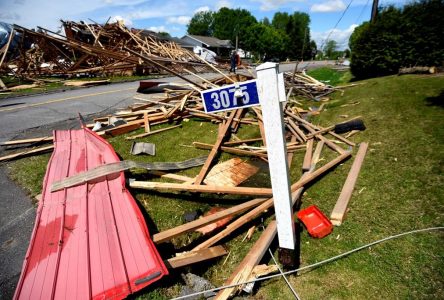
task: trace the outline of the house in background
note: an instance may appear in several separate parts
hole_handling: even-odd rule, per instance
[[[208,49],[214,52],[219,56],[223,56],[227,57],[230,55],[230,51],[233,47],[230,40],[221,40],[214,37],[203,36],[195,35],[185,35],[180,39],[191,45],[197,46]]]

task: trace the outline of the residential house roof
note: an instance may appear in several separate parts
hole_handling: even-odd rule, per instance
[[[198,41],[205,45],[206,47],[225,48],[232,48],[231,41],[229,40],[221,40],[217,38],[213,37],[204,36],[196,35],[185,35],[182,39],[186,36]]]

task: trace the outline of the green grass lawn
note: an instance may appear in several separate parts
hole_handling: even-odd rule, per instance
[[[367,129],[349,139],[358,142],[369,142],[369,148],[349,206],[350,210],[343,225],[335,228],[332,234],[320,240],[309,237],[305,230],[301,233],[301,266],[308,265],[393,234],[420,228],[444,225],[444,199],[443,195],[444,163],[444,76],[407,75],[386,77],[357,82],[363,84],[333,94],[322,113],[311,122],[325,126],[345,121],[339,115],[362,116]],[[435,232],[412,235],[375,246],[335,262],[297,276],[289,276],[289,280],[303,299],[444,299],[444,279],[443,233]],[[190,120],[178,128],[141,140],[157,144],[157,153],[155,157],[129,155],[130,143],[121,136],[109,140],[122,158],[147,161],[178,161],[209,153],[189,147],[193,141],[212,143],[216,138],[217,128],[214,124],[199,120]],[[222,197],[186,194],[149,193],[133,189],[133,194],[148,212],[151,234],[182,224],[183,212],[199,208],[204,211],[215,205],[228,205],[245,198],[229,196]],[[246,232],[241,229],[225,242],[231,252],[229,257],[183,269],[209,279],[216,286],[222,285],[262,232],[256,231],[251,242],[241,242]],[[353,157],[333,170],[307,189],[303,197],[303,208],[315,203],[328,216],[335,204],[352,163]],[[49,154],[22,159],[8,164],[12,177],[33,195],[39,194]],[[171,277],[153,285],[136,297],[143,299],[162,299],[177,296],[181,282],[178,269]],[[262,282],[254,295],[254,299],[291,299],[292,295],[282,278]],[[162,256],[189,249],[185,246],[201,240],[196,233],[173,239],[172,245],[161,245],[159,249]],[[302,151],[295,154],[291,170],[292,182],[299,178],[303,155]],[[267,170],[263,170],[245,185],[268,185]],[[258,129],[244,125],[237,136],[246,138],[259,136]],[[152,179],[145,171],[135,170],[129,177]],[[325,147],[322,154],[324,164],[336,155]],[[199,168],[180,172],[190,176],[197,175]],[[306,106],[319,106],[318,102],[305,101]],[[263,262],[273,264],[267,253]],[[231,155],[223,154],[221,160],[229,159]],[[263,166],[259,160],[251,162]],[[271,217],[262,220],[267,224]]]

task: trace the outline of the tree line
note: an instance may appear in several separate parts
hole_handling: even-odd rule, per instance
[[[422,66],[444,66],[444,0],[423,0],[408,4],[401,8],[389,6],[380,10],[374,23],[366,22],[356,28],[350,38],[349,43],[351,51],[351,71],[356,78],[364,78],[395,74],[401,67]]]
[[[194,35],[211,36],[225,40],[230,40],[234,46],[236,43],[236,36],[238,41],[238,47],[244,49],[253,53],[256,58],[264,60],[277,59],[281,60],[290,59],[312,59],[317,52],[317,45],[310,37],[310,18],[308,14],[300,12],[294,12],[292,15],[285,12],[276,12],[271,21],[267,17],[259,21],[247,10],[243,9],[232,9],[224,7],[217,12],[209,11],[198,12],[192,18],[187,28],[188,34]]]

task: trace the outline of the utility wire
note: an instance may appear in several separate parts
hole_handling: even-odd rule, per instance
[[[357,24],[359,23],[363,14],[363,13],[366,9],[368,5],[370,0],[367,0],[367,1],[365,5],[361,11],[358,17],[355,22]]]
[[[224,289],[255,282],[262,281],[285,275],[293,274],[300,271],[309,269],[314,268],[327,263],[331,262],[349,255],[359,251],[370,247],[386,241],[402,237],[411,234],[419,233],[423,232],[444,230],[444,226],[439,227],[433,227],[415,230],[405,232],[387,237],[370,243],[359,247],[338,255],[316,263],[293,270],[278,274],[266,276],[249,281],[228,285],[215,288],[182,296],[177,297],[172,299],[173,300],[185,299],[196,296],[211,292],[216,292]]]
[[[272,252],[271,249],[268,249],[269,252],[273,261],[278,269],[280,273],[286,282],[293,294],[296,300],[301,300],[299,296],[288,280],[286,276],[284,275],[282,270],[274,257]]]
[[[354,0],[351,0],[348,4],[346,8],[344,10],[342,14],[332,30],[329,33],[327,37],[323,42],[321,45],[320,49],[322,50],[324,45],[325,44],[327,43],[330,37],[333,32],[337,27],[344,16],[346,12],[349,8],[353,1]]]

